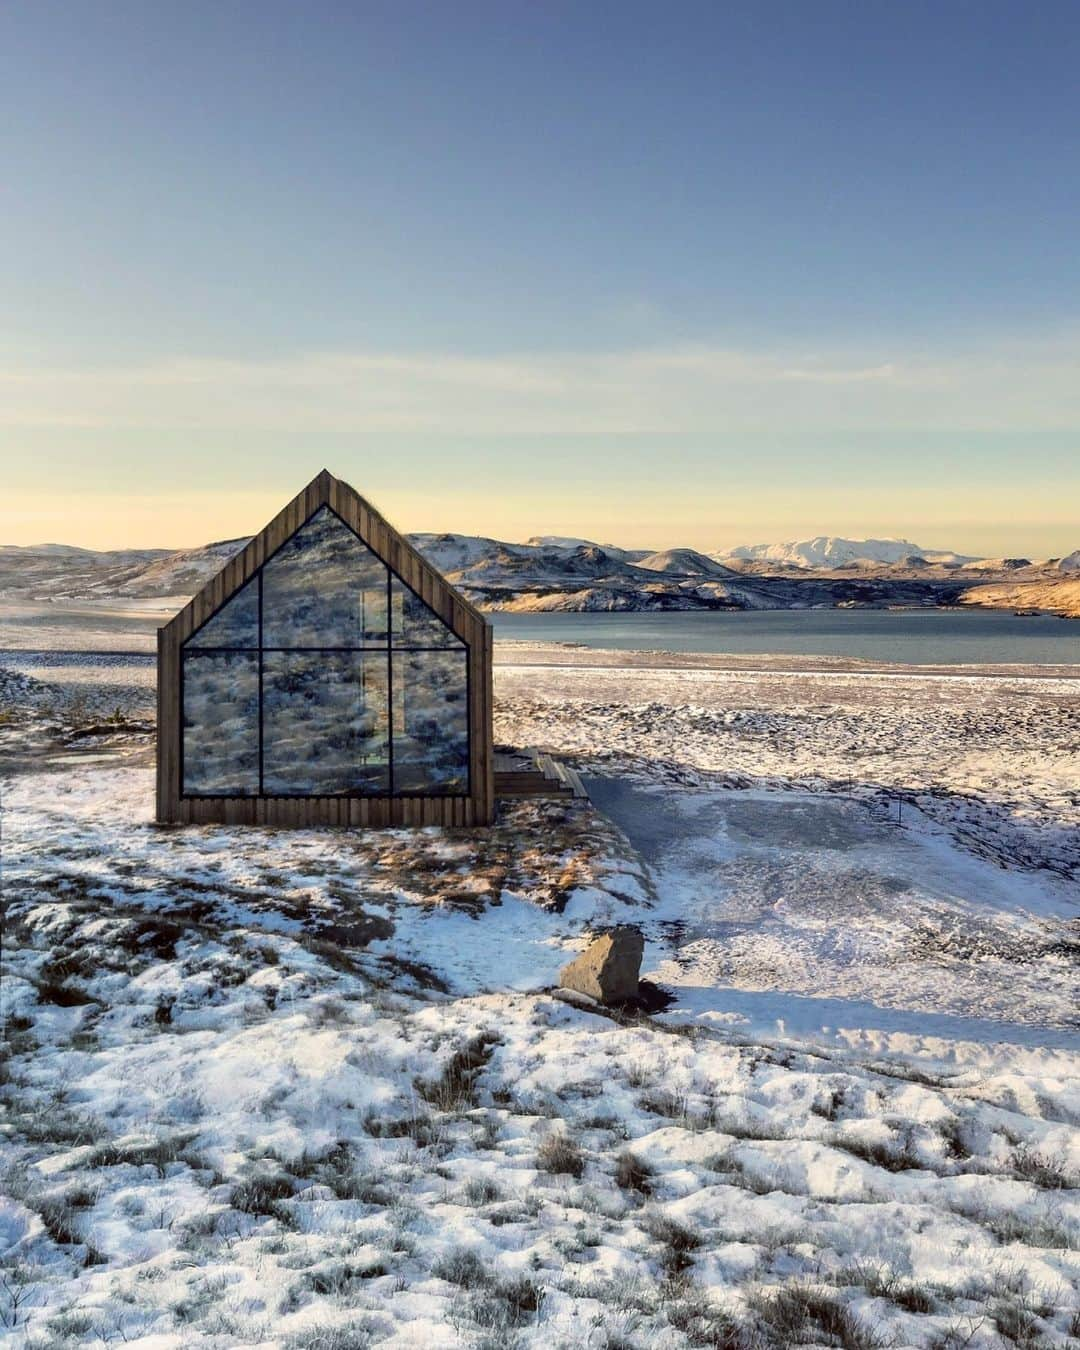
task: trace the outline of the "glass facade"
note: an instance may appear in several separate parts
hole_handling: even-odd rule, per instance
[[[467,795],[469,788],[468,649],[429,606],[397,577],[332,510],[323,506],[182,646],[182,794],[188,796]]]

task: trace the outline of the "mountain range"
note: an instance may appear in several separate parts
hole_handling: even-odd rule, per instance
[[[481,609],[504,611],[629,611],[659,609],[777,609],[823,607],[977,604],[1080,615],[1080,549],[1061,559],[980,558],[945,550],[923,548],[905,539],[856,540],[823,536],[785,543],[749,545],[708,554],[690,548],[628,549],[572,537],[536,535],[523,544],[452,533],[410,535],[412,543]],[[238,538],[188,550],[134,549],[100,552],[64,545],[0,546],[0,596],[11,599],[81,600],[115,598],[183,598],[193,593],[247,542]]]

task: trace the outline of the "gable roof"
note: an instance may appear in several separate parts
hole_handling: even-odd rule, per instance
[[[324,469],[201,588],[162,630],[177,643],[182,643],[214,614],[319,508],[327,506],[350,527],[382,562],[424,600],[458,637],[471,646],[487,626],[486,618],[373,507],[356,490]]]

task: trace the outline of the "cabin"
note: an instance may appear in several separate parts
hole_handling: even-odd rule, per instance
[[[488,825],[493,817],[492,630],[485,618],[353,488],[324,470],[208,582],[158,634],[157,818],[160,822],[359,827]]]

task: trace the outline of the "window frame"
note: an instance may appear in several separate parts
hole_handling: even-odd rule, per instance
[[[471,642],[455,631],[424,599],[422,595],[326,501],[310,512],[302,522],[178,646],[179,732],[178,760],[180,801],[285,799],[300,800],[333,800],[468,799],[473,796],[473,654]],[[385,655],[387,672],[387,792],[356,790],[301,792],[266,792],[264,754],[264,654],[269,652]],[[365,646],[269,647],[263,646],[263,570],[320,512],[325,510],[352,535],[386,568],[387,628],[385,644],[369,644]],[[185,668],[187,659],[232,654],[256,656],[258,669],[258,790],[232,793],[187,791],[185,784]],[[394,653],[457,652],[464,663],[465,738],[465,770],[461,786],[450,789],[398,791],[395,786],[393,713],[394,701]],[[222,610],[253,580],[257,589],[257,645],[245,647],[224,646],[202,648],[189,646]],[[395,580],[432,612],[454,642],[439,646],[393,643],[393,585]]]

